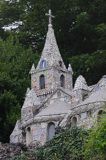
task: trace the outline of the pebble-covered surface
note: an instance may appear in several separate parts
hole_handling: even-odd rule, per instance
[[[3,144],[0,142],[0,160],[8,160],[14,156],[19,155],[20,155],[21,151],[22,153],[23,147],[23,146],[19,144],[17,145],[7,144],[9,143]]]

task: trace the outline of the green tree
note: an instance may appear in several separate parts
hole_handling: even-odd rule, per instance
[[[48,10],[50,7],[52,10],[54,15],[56,16],[54,20],[54,26],[57,39],[62,52],[62,54],[67,54],[69,56],[73,54],[76,55],[76,54],[87,53],[91,53],[99,49],[106,49],[106,40],[105,31],[106,30],[102,31],[102,37],[100,32],[98,32],[98,27],[103,28],[102,24],[106,25],[106,4],[105,0],[94,0],[93,2],[90,0],[79,0],[45,0],[41,1],[41,0],[36,1],[32,0],[21,0],[18,2],[16,0],[9,2],[10,1],[4,2],[6,1],[2,2],[1,12],[0,19],[2,26],[5,24],[9,24],[15,21],[21,21],[23,22],[22,26],[19,27],[18,32],[19,37],[22,44],[26,46],[30,45],[31,46],[36,50],[41,51],[42,46],[44,42],[44,38],[47,30],[47,18],[45,14]]]
[[[94,127],[91,131],[88,138],[86,143],[85,146],[85,160],[105,160],[106,158],[106,114],[104,114],[104,115],[98,123],[97,126]]]
[[[16,122],[17,118],[19,118],[20,114],[20,107],[17,97],[10,91],[3,91],[5,92],[1,94],[0,97],[0,141],[6,142],[9,138],[9,136],[11,132],[12,128],[13,130],[14,125]]]
[[[17,1],[17,0],[8,1],[2,0],[0,0],[0,36],[2,39],[6,39],[11,33],[12,32],[6,31],[2,28],[5,26],[8,26],[13,23],[17,21],[20,21],[20,14],[22,14],[22,10]]]
[[[21,46],[23,45],[20,45],[16,37],[10,36],[6,41],[0,40],[0,57],[1,55],[0,62],[0,141],[1,141],[5,142],[9,140],[9,137],[10,133],[14,127],[15,123],[17,119],[20,115],[20,110],[24,99],[23,99],[25,95],[26,89],[29,85],[30,88],[29,68],[30,70],[32,63],[37,63],[38,58],[37,54],[35,54],[30,50],[32,49],[26,49]]]
[[[94,84],[98,82],[102,76],[106,74],[105,65],[106,67],[106,52],[105,50],[103,51],[98,51],[91,54],[85,54],[73,56],[72,58],[65,58],[65,60],[72,64],[72,66],[74,73],[74,80],[81,74],[86,78],[88,85],[90,85]]]

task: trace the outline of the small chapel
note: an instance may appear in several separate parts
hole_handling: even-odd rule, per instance
[[[34,145],[38,144],[43,145],[54,137],[56,133],[56,128],[61,127],[65,128],[67,126],[71,127],[76,126],[85,128],[89,129],[97,122],[101,115],[105,112],[106,108],[106,75],[103,76],[97,84],[90,86],[87,85],[85,78],[81,75],[77,78],[75,83],[73,86],[73,71],[70,63],[67,69],[66,67],[60,53],[56,40],[52,24],[53,16],[50,9],[48,14],[46,14],[49,18],[48,29],[44,46],[40,59],[37,66],[32,65],[30,72],[31,78],[31,87],[27,89],[24,102],[21,111],[21,118],[17,121],[14,129],[10,136],[10,143],[15,144],[19,143],[24,144],[27,146]]]

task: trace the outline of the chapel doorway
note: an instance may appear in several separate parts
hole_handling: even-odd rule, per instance
[[[55,124],[52,122],[51,121],[48,125],[47,130],[47,139],[48,141],[52,139],[54,137],[55,133]]]
[[[32,128],[28,127],[26,133],[26,145],[29,146],[32,142],[32,138],[31,129]]]
[[[101,118],[105,112],[106,111],[100,110],[99,111],[97,117],[97,121],[98,123],[101,119]]]
[[[71,126],[73,127],[77,126],[77,118],[75,117],[74,116],[71,120]]]

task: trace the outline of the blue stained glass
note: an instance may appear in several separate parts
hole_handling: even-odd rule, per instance
[[[47,67],[47,63],[46,60],[42,60],[40,63],[40,69],[45,69]]]

